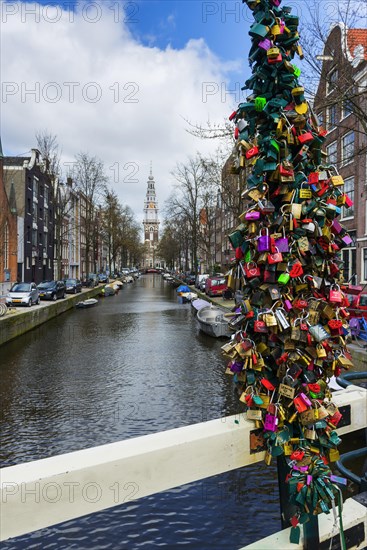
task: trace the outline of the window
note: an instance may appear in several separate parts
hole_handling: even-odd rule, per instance
[[[346,282],[350,281],[355,283],[356,273],[356,248],[351,248],[342,250],[343,268],[343,272],[344,278]]]
[[[32,232],[32,246],[37,246],[37,230],[33,229]]]
[[[329,73],[327,81],[327,94],[331,93],[335,87],[338,79],[338,71],[336,68]]]
[[[354,176],[353,176],[344,180],[344,193],[346,193],[353,202],[354,203]],[[342,208],[342,219],[355,217],[354,216],[354,204],[349,208],[343,207]]]
[[[44,226],[46,226],[47,228],[49,221],[49,217],[48,210],[45,209],[44,214]]]
[[[8,224],[6,221],[5,225],[4,234],[4,269],[8,269],[9,263],[9,233]]]
[[[327,115],[328,129],[334,128],[336,125],[338,121],[337,116],[337,105],[331,105],[327,110]]]
[[[41,207],[39,210],[39,218],[42,219],[43,219],[43,210]]]
[[[26,237],[27,242],[31,242],[31,230],[30,226],[27,226],[27,230]]]
[[[346,134],[344,135],[342,139],[342,160],[343,164],[347,164],[353,160],[354,152],[354,133],[353,131]]]
[[[317,114],[317,117],[319,122],[319,126],[323,126],[324,122],[324,119],[323,112],[321,112]]]
[[[32,213],[31,205],[31,201],[29,197],[27,200],[27,213],[30,214]]]
[[[328,163],[332,165],[338,164],[337,163],[337,142],[335,141],[328,146],[327,147]]]
[[[363,281],[367,281],[367,248],[363,248],[362,251],[362,273]]]
[[[33,205],[33,212],[32,217],[33,223],[37,225],[38,221],[37,214],[37,206],[35,205]]]
[[[27,255],[26,260],[26,269],[30,269],[30,259]]]
[[[354,111],[354,107],[352,101],[347,99],[344,102],[343,100],[342,109],[342,117],[344,118],[350,115]]]
[[[38,201],[38,180],[35,176],[33,179],[33,200],[36,201],[34,200]]]
[[[44,192],[44,200],[45,204],[48,204],[49,200],[49,188],[46,186],[45,185]]]

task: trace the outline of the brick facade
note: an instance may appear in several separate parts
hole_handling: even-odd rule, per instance
[[[17,214],[14,189],[9,188],[9,194],[6,193],[3,172],[3,159],[0,143],[0,295],[5,293],[17,279]]]
[[[9,197],[12,186],[15,192],[18,220],[18,238],[17,279],[28,282],[34,281],[37,285],[44,280],[52,280],[54,264],[54,195],[50,177],[46,172],[38,150],[32,149],[32,157],[4,157],[4,181],[5,191]]]
[[[345,181],[344,190],[354,201],[354,208],[342,210],[341,220],[353,239],[352,247],[342,250],[342,257],[344,261],[344,275],[346,280],[351,280],[355,283],[367,282],[367,222],[366,218],[367,200],[366,186],[367,162],[367,31],[360,29],[347,29],[342,25],[336,25],[330,33],[325,45],[321,77],[315,99],[315,111],[328,131],[324,147],[328,154],[328,162],[336,166]]]

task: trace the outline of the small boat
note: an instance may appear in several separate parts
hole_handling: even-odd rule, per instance
[[[76,308],[87,308],[92,307],[98,304],[98,300],[93,298],[91,298],[83,301],[79,302],[76,304]]]
[[[211,303],[206,300],[199,298],[197,299],[196,299],[191,302],[192,307],[195,311],[195,313],[204,307],[210,307],[211,305]]]
[[[207,306],[209,307],[204,307],[198,310],[197,314],[197,318],[201,330],[208,335],[218,338],[219,337],[229,337],[232,333],[228,324],[228,320],[225,316],[224,311],[219,308],[215,306]]]
[[[180,292],[177,297],[179,303],[186,303],[190,302],[195,299],[197,299],[198,295],[196,293],[192,292]]]

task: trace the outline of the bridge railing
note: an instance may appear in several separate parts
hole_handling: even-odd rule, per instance
[[[249,465],[263,460],[265,451],[255,452],[253,443],[257,441],[253,422],[246,420],[243,414],[219,419],[65,454],[5,468],[0,470],[1,482],[1,541],[119,505],[182,485]],[[344,424],[337,430],[340,435],[367,427],[367,390],[354,386],[333,393],[333,400],[344,414]]]

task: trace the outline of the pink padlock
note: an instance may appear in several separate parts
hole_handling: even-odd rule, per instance
[[[338,220],[334,219],[332,222],[331,227],[331,231],[335,234],[340,234],[343,229],[342,225],[340,224]]]
[[[305,393],[300,393],[299,396],[302,400],[306,406],[311,407],[312,405],[312,403],[308,397]]]
[[[270,414],[266,414],[264,424],[264,429],[270,431],[275,432],[277,427],[278,419],[276,416]]]
[[[272,46],[272,42],[268,39],[266,38],[263,40],[259,41],[258,46],[265,50],[269,50]]]
[[[249,221],[254,220],[259,220],[261,215],[259,211],[250,211],[245,214],[245,220]]]
[[[291,311],[293,306],[292,305],[291,301],[289,299],[285,299],[284,302],[284,310],[285,308],[286,312],[290,312]]]

